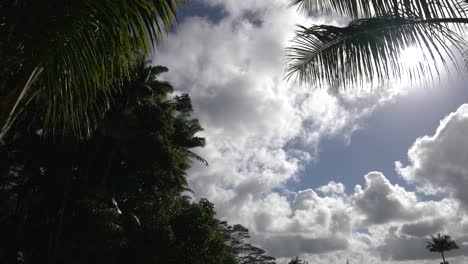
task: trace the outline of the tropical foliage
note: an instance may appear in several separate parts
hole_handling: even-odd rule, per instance
[[[235,257],[236,263],[241,264],[257,263],[260,264],[275,264],[275,258],[268,256],[264,250],[260,248],[256,247],[246,241],[250,238],[248,229],[240,225],[229,226],[227,222],[221,222],[220,225],[221,229],[225,236],[225,241],[230,253]]]
[[[351,18],[351,22],[346,26],[323,25],[301,26],[297,32],[292,45],[288,50],[288,77],[295,77],[301,82],[320,85],[339,85],[344,88],[365,82],[377,82],[392,78],[398,78],[405,76],[415,79],[439,74],[439,66],[447,68],[452,64],[457,65],[456,50],[463,51],[468,45],[461,35],[468,21],[467,15],[468,5],[466,1],[456,0],[370,0],[351,0],[347,1],[335,0],[292,0],[291,5],[304,12],[319,13],[330,12]],[[415,46],[425,51],[423,61],[416,67],[411,67],[401,62],[401,53],[404,49]],[[438,66],[430,67],[429,62]]]
[[[165,67],[146,67],[146,63],[141,62],[130,71],[123,85],[122,93],[115,95],[104,118],[97,120],[97,128],[85,142],[69,134],[64,130],[57,130],[53,133],[43,128],[43,124],[36,114],[41,105],[33,102],[20,115],[11,130],[7,143],[0,147],[0,244],[0,263],[8,263],[132,263],[191,263],[198,264],[272,263],[273,258],[267,258],[270,262],[251,262],[265,259],[264,252],[237,238],[238,231],[230,232],[230,227],[216,219],[214,205],[204,199],[194,202],[185,195],[189,192],[186,172],[194,158],[207,164],[204,160],[193,152],[194,148],[203,147],[205,140],[195,135],[202,130],[197,120],[190,117],[192,107],[188,95],[173,96],[171,84],[158,80],[159,73],[167,71]],[[237,251],[237,247],[246,248],[252,252],[253,261],[246,260],[244,251]],[[248,236],[246,229],[242,229],[243,238]],[[236,248],[230,241],[236,241]]]
[[[0,3],[0,124],[1,131],[0,140],[4,136],[18,114],[28,102],[35,101],[42,105],[37,114],[45,129],[55,132],[56,128],[65,129],[83,138],[89,136],[106,110],[112,93],[121,89],[124,81],[138,58],[151,52],[154,46],[168,29],[176,14],[176,9],[182,0],[94,0],[74,1],[52,0],[43,1],[33,0],[5,0]],[[97,95],[104,95],[101,102],[96,101]]]
[[[439,233],[435,238],[435,236],[431,236],[431,241],[425,242],[427,243],[426,248],[431,252],[437,252],[441,253],[443,264],[449,264],[445,260],[444,252],[459,248],[456,243],[452,240],[450,236],[446,235],[442,235],[442,237]]]

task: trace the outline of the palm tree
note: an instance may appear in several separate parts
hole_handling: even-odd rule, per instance
[[[20,111],[32,100],[38,101],[43,105],[40,117],[47,128],[53,130],[58,127],[82,137],[88,136],[96,124],[98,117],[105,113],[107,102],[95,105],[96,94],[104,92],[109,99],[112,92],[118,91],[138,57],[152,51],[159,40],[168,30],[176,14],[176,9],[183,0],[96,0],[74,1],[52,0],[45,1],[31,0],[3,0],[0,5],[0,142]]]
[[[337,84],[344,86],[354,85],[367,82],[383,81],[390,78],[400,78],[406,75],[413,79],[420,79],[425,76],[439,75],[439,68],[428,66],[434,63],[443,67],[447,68],[452,64],[457,65],[454,50],[464,50],[467,46],[467,42],[460,36],[468,22],[467,12],[468,6],[466,1],[458,0],[338,0],[291,0],[291,5],[297,7],[301,11],[315,13],[333,13],[351,18],[351,22],[346,27],[341,27],[330,25],[315,25],[308,27],[300,26],[292,45],[288,50],[288,57],[287,76],[297,78],[300,82],[319,84]],[[401,62],[400,57],[402,50],[413,46],[426,50],[423,60],[417,67],[411,67]]]
[[[173,246],[166,238],[175,237],[165,220],[174,215],[173,206],[176,198],[188,190],[187,173],[194,159],[208,163],[191,150],[205,145],[205,139],[196,135],[202,129],[198,121],[191,116],[192,106],[188,95],[174,95],[172,86],[158,77],[169,69],[161,66],[148,66],[143,60],[130,71],[130,76],[124,84],[125,89],[115,97],[104,117],[98,120],[98,127],[87,140],[80,141],[74,136],[53,137],[42,129],[43,125],[35,114],[42,105],[32,102],[11,127],[12,138],[0,147],[0,235],[0,263],[14,263],[6,260],[20,257],[46,263],[150,263],[150,258],[156,255],[165,256],[165,251],[154,250],[156,243]],[[133,228],[146,224],[144,236]],[[142,246],[129,246],[137,236]],[[132,260],[119,258],[125,251]],[[28,221],[16,221],[26,217]],[[157,239],[144,239],[150,237],[160,237]],[[214,238],[207,233],[205,237]],[[128,228],[119,228],[128,224]]]
[[[426,248],[431,252],[440,252],[442,256],[443,264],[447,264],[449,263],[445,261],[444,251],[448,251],[453,249],[457,249],[460,248],[456,245],[455,241],[451,240],[450,236],[446,235],[440,236],[442,235],[438,234],[437,237],[431,236],[431,241],[425,242],[427,243]]]

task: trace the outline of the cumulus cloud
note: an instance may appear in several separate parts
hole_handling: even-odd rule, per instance
[[[325,90],[314,90],[309,87],[303,87],[285,81],[283,64],[285,57],[285,49],[297,24],[309,19],[298,14],[283,1],[226,1],[204,0],[206,4],[221,6],[227,15],[216,23],[207,18],[193,17],[185,19],[175,32],[169,35],[154,61],[169,67],[170,71],[165,77],[183,91],[190,92],[196,113],[205,129],[204,135],[208,145],[199,153],[210,162],[211,167],[196,166],[191,172],[190,185],[200,197],[208,197],[216,203],[220,212],[236,216],[234,208],[244,206],[252,199],[261,202],[263,197],[276,188],[283,188],[286,182],[298,176],[304,164],[316,158],[321,138],[342,135],[348,135],[357,128],[357,120],[366,116],[380,99],[380,95],[364,100],[330,94]],[[359,100],[357,105],[341,103]],[[251,19],[254,12],[256,20]]]
[[[261,215],[261,221],[256,220],[263,223],[263,228],[257,228],[258,236],[254,240],[263,245],[265,249],[279,257],[291,257],[297,255],[322,253],[346,249],[349,243],[348,238],[351,234],[351,224],[348,205],[346,200],[341,197],[334,197],[320,196],[313,190],[308,189],[297,193],[295,199],[290,203],[284,203],[285,209],[280,212],[275,209],[271,210],[269,206],[262,210],[254,210],[250,213],[255,217]]]
[[[437,201],[421,201],[416,194],[390,182],[382,173],[372,172],[365,176],[365,187],[357,186],[351,194],[346,194],[344,185],[336,181],[315,189],[309,189],[292,193],[286,189],[286,182],[299,177],[305,164],[317,159],[321,140],[331,137],[349,137],[359,126],[359,121],[367,116],[378,106],[393,98],[394,93],[354,94],[350,96],[321,89],[316,90],[285,81],[283,66],[285,49],[297,24],[310,24],[310,18],[299,15],[282,0],[262,1],[218,0],[199,0],[199,2],[222,9],[224,16],[213,21],[208,17],[187,17],[167,39],[154,59],[154,63],[169,66],[170,72],[164,77],[182,92],[190,93],[196,114],[205,130],[202,135],[207,139],[207,147],[196,151],[211,163],[209,167],[195,163],[189,174],[189,182],[197,198],[206,197],[215,203],[219,217],[248,227],[252,234],[252,241],[267,249],[269,253],[284,260],[296,255],[304,256],[316,263],[343,263],[348,256],[362,263],[380,263],[380,259],[414,259],[418,256],[393,256],[389,252],[396,249],[396,238],[410,240],[420,239],[440,228],[440,221],[452,223],[452,227],[443,229],[449,232],[463,232],[465,217],[458,213],[458,204],[452,199]],[[431,168],[425,160],[429,155],[418,155],[426,150],[415,143],[414,163],[400,169],[405,178],[416,183],[422,182],[425,188],[440,186],[451,191],[457,183],[446,185],[438,183],[433,186],[417,179]],[[424,164],[416,167],[422,172],[416,173],[413,164]],[[371,251],[382,252],[372,256]],[[391,226],[397,227],[389,234]],[[453,197],[461,200],[461,194]]]
[[[345,186],[341,183],[337,183],[334,181],[332,181],[327,184],[327,185],[317,188],[317,190],[324,194],[335,194],[340,195],[345,193]]]
[[[468,104],[463,104],[457,111],[450,114],[442,120],[436,132],[433,136],[425,136],[417,139],[408,152],[408,156],[410,163],[407,167],[403,166],[401,162],[396,162],[397,170],[403,178],[418,185],[420,190],[428,194],[441,193],[456,198],[467,210],[468,208],[468,168],[468,139],[466,136],[468,132]]]
[[[316,90],[285,81],[283,64],[285,57],[285,49],[297,24],[304,23],[309,19],[298,14],[283,1],[226,1],[204,0],[206,4],[222,7],[227,15],[219,21],[213,22],[207,18],[193,17],[184,19],[175,32],[169,35],[154,61],[169,67],[170,71],[165,77],[182,91],[190,93],[196,114],[205,129],[203,135],[207,140],[207,147],[198,152],[210,162],[209,168],[197,164],[190,173],[190,186],[199,197],[207,197],[215,203],[221,215],[255,227],[255,222],[248,222],[240,217],[239,211],[255,202],[261,204],[266,202],[265,198],[275,189],[282,189],[288,181],[297,177],[306,163],[316,158],[321,138],[342,135],[348,135],[357,128],[357,121],[366,116],[380,99],[380,95],[366,100],[360,97],[350,98],[329,93],[325,90]],[[360,100],[359,104],[342,104]]]
[[[401,232],[408,235],[418,237],[426,237],[429,235],[435,234],[439,232],[444,229],[443,228],[445,223],[444,219],[440,218],[435,218],[437,219],[424,220],[419,222],[413,223],[403,224],[401,228]]]
[[[424,247],[426,239],[422,238],[411,238],[399,237],[393,233],[389,233],[385,239],[384,244],[376,248],[378,252],[384,260],[393,260],[397,261],[412,260],[418,260],[432,258],[439,258],[439,256],[435,254],[428,254],[428,252]]]
[[[345,250],[348,246],[348,242],[347,238],[343,237],[323,238],[309,238],[301,236],[293,236],[281,235],[279,236],[269,237],[262,243],[264,247],[278,256],[283,257],[283,256],[290,257],[307,254],[318,254],[337,251],[338,250]]]
[[[357,185],[353,197],[356,208],[361,213],[365,224],[379,224],[386,223],[393,220],[398,220],[411,219],[416,217],[418,213],[413,207],[417,201],[416,195],[414,193],[408,192],[403,188],[397,185],[392,185],[388,179],[380,172],[371,172],[365,176],[366,188],[363,190],[361,186]]]
[[[348,203],[346,198],[344,197],[319,196],[314,190],[310,190],[299,191],[296,196],[292,204],[292,208],[294,209],[293,224],[289,229],[301,233],[309,232],[315,235],[327,235],[339,233],[340,234],[346,235],[350,234],[351,229]]]

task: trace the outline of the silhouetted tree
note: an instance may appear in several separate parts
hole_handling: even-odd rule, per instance
[[[98,128],[87,141],[83,142],[61,130],[56,130],[53,135],[42,128],[42,122],[34,113],[39,104],[32,104],[26,110],[12,129],[11,138],[6,145],[0,147],[0,243],[0,263],[15,263],[19,255],[25,263],[120,263],[232,263],[232,259],[211,203],[205,200],[194,203],[182,195],[188,188],[185,174],[191,163],[191,158],[203,160],[190,149],[203,146],[206,141],[195,134],[202,129],[197,120],[190,117],[192,107],[188,96],[171,96],[172,88],[169,84],[158,80],[158,74],[167,70],[163,67],[146,67],[142,64],[133,70],[125,84],[126,89],[113,99],[110,109],[103,119],[98,120]]]
[[[433,236],[431,236],[431,241],[428,241],[426,247],[429,251],[433,252],[437,252],[441,253],[443,262],[441,263],[445,264],[449,264],[445,260],[444,252],[460,248],[456,245],[455,241],[451,240],[451,237],[447,235],[442,235],[438,234],[437,237]]]
[[[231,253],[236,259],[236,263],[241,264],[275,264],[275,258],[267,255],[266,254],[265,250],[254,246],[247,242],[250,237],[248,229],[239,224],[232,226],[228,225],[227,222],[221,222],[220,226],[225,238],[226,243]]]

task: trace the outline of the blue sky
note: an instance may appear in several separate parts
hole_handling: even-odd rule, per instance
[[[193,1],[189,4],[183,5],[178,12],[178,23],[183,23],[187,17],[205,17],[214,23],[219,23],[220,20],[226,15],[224,10],[220,5],[212,6],[208,5],[198,1]]]
[[[332,180],[341,182],[348,186],[353,186],[357,184],[364,184],[363,175],[370,171],[381,171],[394,183],[405,184],[395,171],[395,161],[401,161],[407,164],[407,155],[408,149],[418,137],[425,135],[432,135],[436,130],[440,121],[448,114],[457,110],[459,106],[468,101],[468,93],[462,79],[454,81],[454,86],[433,87],[431,88],[413,87],[409,95],[399,98],[395,101],[380,107],[361,123],[361,129],[353,133],[349,143],[339,136],[323,141],[318,162],[311,163],[305,171],[301,181],[290,183],[290,187],[297,190],[307,187],[316,188],[327,183]]]
[[[405,263],[433,263],[438,256],[425,251],[424,244],[428,236],[439,232],[452,234],[462,248],[449,254],[451,264],[467,263],[468,258],[468,195],[464,195],[468,187],[468,140],[468,96],[464,74],[454,72],[452,83],[444,79],[430,87],[400,87],[409,81],[390,80],[390,84],[383,88],[365,92],[334,93],[284,80],[285,51],[298,24],[327,23],[342,24],[347,18],[334,16],[308,17],[288,7],[286,0],[194,0],[180,12],[179,21],[156,53],[154,63],[167,66],[170,71],[164,77],[180,91],[190,93],[195,112],[205,130],[201,135],[207,139],[207,147],[194,150],[209,161],[210,167],[195,163],[189,174],[189,183],[196,198],[207,198],[215,203],[218,217],[248,227],[252,236],[252,242],[264,248],[282,264],[297,255],[315,264],[344,263],[349,257],[350,263]]]

